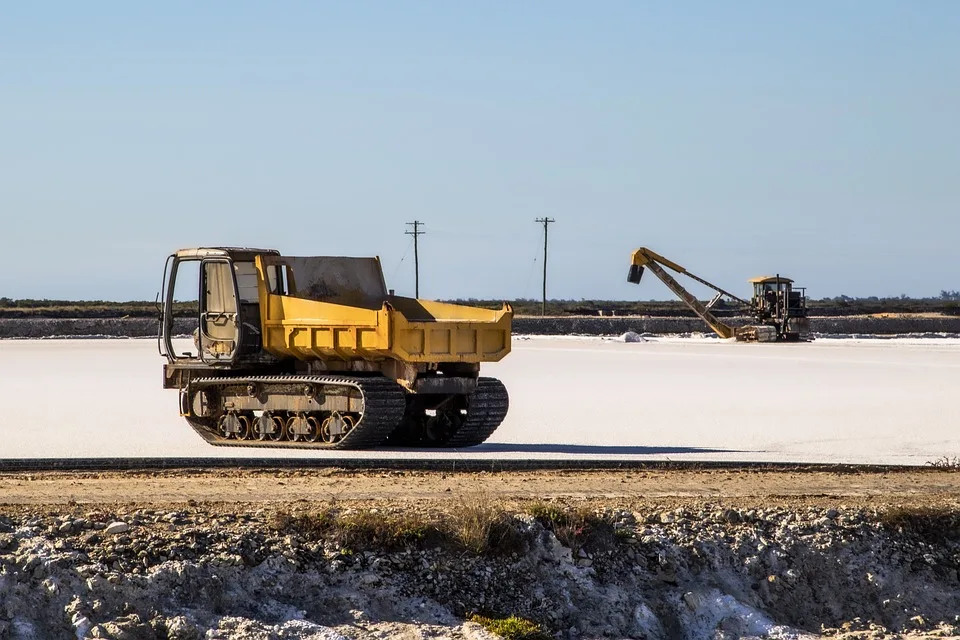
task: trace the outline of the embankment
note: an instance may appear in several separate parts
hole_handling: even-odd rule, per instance
[[[146,640],[259,639],[369,640],[391,637],[438,637],[496,640],[474,622],[473,614],[524,621],[535,633],[509,636],[547,639],[624,638],[699,640],[707,638],[810,639],[826,635],[849,638],[957,637],[958,591],[956,521],[953,511],[912,512],[841,508],[732,508],[704,503],[669,509],[564,509],[538,504],[532,513],[498,513],[475,508],[426,524],[402,509],[334,510],[297,514],[271,514],[267,509],[221,512],[201,508],[106,510],[88,507],[56,512],[45,509],[0,514],[0,638],[134,638]]]

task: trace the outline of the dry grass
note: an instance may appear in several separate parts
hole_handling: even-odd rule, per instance
[[[483,494],[464,497],[441,514],[428,514],[412,512],[386,513],[376,510],[341,511],[332,507],[313,512],[293,514],[282,512],[276,514],[271,524],[279,532],[327,542],[350,550],[395,550],[412,546],[420,548],[442,546],[460,549],[475,555],[506,555],[525,552],[529,542],[514,514],[500,503]],[[587,508],[564,507],[544,502],[533,502],[523,509],[576,555],[582,549],[591,553],[613,549],[620,539],[611,521]]]
[[[499,504],[484,496],[479,496],[464,499],[446,515],[445,523],[449,536],[465,549],[475,554],[507,554],[524,551],[525,543],[512,516]]]
[[[283,511],[274,514],[271,524],[272,528],[282,533],[295,533],[309,539],[321,539],[335,524],[335,518],[329,509],[318,512],[293,514]]]
[[[327,541],[341,548],[355,550],[395,550],[435,542],[443,538],[442,532],[435,524],[419,516],[411,514],[385,514],[374,511],[361,511],[340,513],[332,509],[326,509],[321,511],[294,515],[285,512],[277,513],[272,524],[274,528],[283,533],[295,533],[309,539]]]
[[[563,508],[555,504],[535,502],[526,509],[540,524],[552,532],[563,545],[569,547],[575,555],[582,549],[592,552],[613,548],[618,540],[613,523],[586,508]]]
[[[937,469],[952,471],[960,471],[960,457],[943,456],[935,460],[927,462],[927,465]]]
[[[498,505],[483,499],[465,500],[442,516],[432,516],[416,513],[385,513],[373,510],[341,512],[332,508],[312,512],[293,514],[282,512],[275,514],[271,523],[272,528],[284,534],[294,534],[312,540],[321,540],[345,549],[356,550],[397,550],[411,546],[418,547],[448,546],[462,549],[473,554],[506,554],[523,551],[526,543],[512,516]]]

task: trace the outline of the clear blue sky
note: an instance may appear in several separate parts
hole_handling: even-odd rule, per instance
[[[9,2],[0,16],[0,210],[3,222],[0,296],[120,300],[154,298],[165,256],[180,246],[225,245],[271,246],[291,255],[381,255],[389,286],[412,295],[413,265],[405,221],[426,221],[420,248],[422,297],[539,297],[542,231],[533,218],[551,215],[549,297],[640,299],[671,297],[655,279],[636,287],[625,282],[629,254],[635,246],[648,245],[719,285],[745,294],[747,277],[779,271],[808,286],[810,296],[929,294],[960,287],[960,7],[956,0],[585,2],[358,2]]]

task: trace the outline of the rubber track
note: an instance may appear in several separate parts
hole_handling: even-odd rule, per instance
[[[359,389],[363,395],[364,409],[360,422],[339,441],[333,444],[317,442],[223,439],[203,423],[187,419],[195,431],[209,443],[216,446],[270,448],[287,448],[321,450],[370,448],[383,444],[402,419],[405,408],[405,393],[395,381],[383,377],[323,376],[281,376],[214,377],[202,378],[192,381],[191,387],[243,384],[305,384],[347,386]]]
[[[479,377],[476,390],[469,399],[466,422],[459,428],[443,446],[445,448],[456,448],[476,446],[487,440],[503,421],[507,414],[509,406],[509,398],[505,386],[497,378]]]

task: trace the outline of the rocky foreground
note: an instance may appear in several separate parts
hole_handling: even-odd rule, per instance
[[[176,509],[75,505],[52,509],[26,505],[0,507],[0,638],[241,639],[440,638],[550,637],[571,638],[794,638],[836,636],[865,638],[914,637],[960,637],[960,511],[955,507],[733,507],[702,501],[667,509],[661,506],[609,507],[596,500],[571,505],[556,501],[530,502],[507,509],[481,501],[437,508],[373,508],[297,502],[285,506],[185,503]]]

